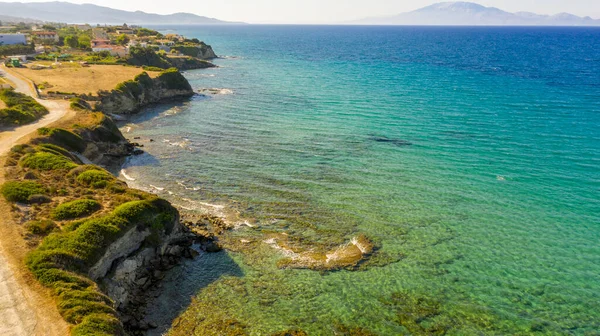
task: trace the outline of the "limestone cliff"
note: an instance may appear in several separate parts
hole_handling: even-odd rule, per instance
[[[127,81],[118,85],[117,88],[111,91],[103,91],[99,92],[100,100],[96,105],[96,109],[107,114],[132,114],[137,112],[149,105],[163,102],[174,99],[179,99],[193,96],[194,92],[190,84],[180,72],[176,69],[170,69],[165,71],[155,78],[151,78],[146,72],[139,75],[133,80]]]

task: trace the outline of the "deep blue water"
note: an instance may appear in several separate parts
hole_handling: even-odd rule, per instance
[[[215,61],[221,68],[185,73],[194,87],[226,89],[176,106],[155,108],[133,120],[128,136],[157,139],[146,143],[148,154],[130,162],[125,171],[136,187],[152,190],[184,207],[223,214],[230,208],[240,222],[249,221],[255,228],[241,227],[230,234],[232,240],[251,241],[252,248],[226,252],[232,262],[223,268],[223,256],[201,256],[202,268],[191,268],[182,284],[203,283],[187,316],[197,316],[199,335],[226,318],[241,322],[251,335],[266,335],[289,328],[300,328],[312,335],[343,334],[344,327],[361,327],[377,335],[432,334],[440,330],[456,335],[490,334],[597,335],[600,329],[600,68],[600,28],[353,27],[312,26],[157,27],[208,42],[222,58]],[[363,232],[381,247],[375,261],[360,270],[323,273],[306,270],[282,270],[275,265],[283,256],[264,241],[269,233],[284,232],[309,244],[339,244]],[[187,334],[191,331],[179,326],[172,334]]]

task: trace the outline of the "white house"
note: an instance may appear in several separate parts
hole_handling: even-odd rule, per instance
[[[27,39],[25,34],[1,34],[0,32],[0,45],[6,45],[23,44],[23,45],[27,43]]]

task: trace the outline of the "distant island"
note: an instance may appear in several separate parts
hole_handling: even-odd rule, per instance
[[[510,13],[494,7],[486,7],[476,3],[466,2],[444,2],[435,4],[413,11],[392,16],[367,18],[352,22],[349,24],[374,25],[436,25],[440,26],[444,25],[463,26],[600,26],[600,21],[589,17],[581,17],[567,13],[561,13],[554,15],[544,15],[528,12],[524,12]]]
[[[137,11],[134,12],[114,9],[107,7],[90,4],[75,4],[67,2],[41,2],[31,3],[9,2],[0,2],[0,20],[8,20],[2,19],[2,15],[6,15],[14,18],[19,17],[24,22],[40,21],[53,22],[103,24],[121,24],[125,22],[132,24],[209,24],[213,25],[228,24],[242,24],[239,22],[230,22],[188,13],[178,13],[166,15],[154,14]]]

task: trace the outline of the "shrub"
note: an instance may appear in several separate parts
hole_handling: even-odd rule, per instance
[[[35,182],[29,181],[19,182],[21,181],[12,181],[4,184],[0,189],[0,191],[7,200],[11,202],[27,202],[32,195],[41,194],[45,193],[45,188],[40,184]]]
[[[169,230],[169,226],[177,216],[177,211],[166,201],[158,199],[126,203],[120,206],[110,214],[100,217],[70,223],[62,232],[53,233],[46,237],[37,249],[28,255],[27,260],[28,267],[42,284],[53,289],[58,296],[59,313],[68,321],[77,324],[72,330],[72,335],[124,335],[123,330],[109,299],[100,292],[92,281],[76,273],[87,274],[89,270],[104,254],[106,249],[129,229],[139,225],[154,230]]]
[[[82,111],[91,110],[92,108],[90,104],[86,101],[83,99],[76,97],[77,98],[72,98],[70,101],[70,105],[71,109],[76,110]]]
[[[11,89],[0,89],[0,100],[4,101],[7,107],[4,109],[0,109],[0,126],[20,125],[32,122],[38,119],[48,113],[48,110],[31,97],[17,92]]]
[[[46,235],[57,229],[58,227],[53,221],[49,220],[42,220],[40,221],[31,221],[25,224],[25,229],[29,232],[36,235]]]
[[[163,69],[158,67],[148,66],[142,66],[142,70],[143,69],[147,71],[156,72],[161,72],[165,70]]]
[[[115,180],[114,176],[107,172],[102,170],[87,170],[78,175],[76,179],[78,183],[88,186],[91,186],[95,188],[103,188],[107,186],[109,182]]]
[[[88,216],[101,209],[100,203],[94,200],[83,199],[85,200],[77,200],[70,202],[64,203],[58,206],[52,213],[52,217],[57,220],[66,220],[79,218]]]
[[[49,203],[53,200],[51,198],[45,195],[37,194],[33,195],[31,195],[28,199],[28,203],[31,204],[42,204]]]
[[[75,162],[80,162],[79,158],[78,158],[72,154],[67,150],[59,146],[53,144],[47,143],[43,143],[45,144],[42,144],[37,147],[38,151],[40,151],[54,154],[63,156]]]
[[[41,170],[50,170],[71,169],[77,166],[74,162],[67,158],[63,156],[51,153],[45,152],[37,152],[33,154],[29,154],[25,156],[21,159],[21,165],[24,167]]]
[[[171,68],[161,73],[158,77],[159,80],[163,81],[168,89],[177,90],[188,90],[188,91],[192,90],[192,87],[182,74],[175,68]]]
[[[70,131],[58,128],[38,128],[38,134],[48,137],[52,143],[53,143],[66,148],[72,150],[79,152],[83,152],[85,149],[85,141],[78,135]]]

